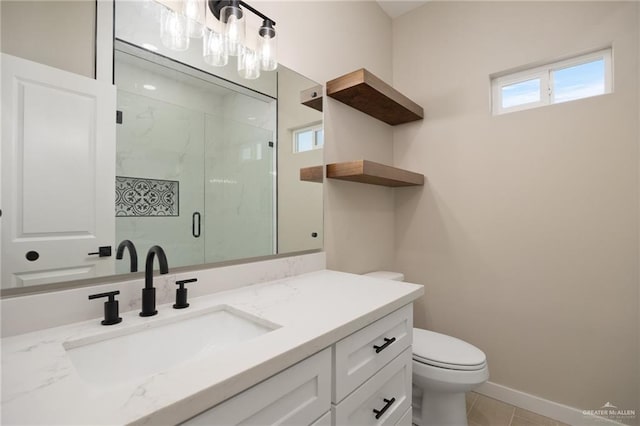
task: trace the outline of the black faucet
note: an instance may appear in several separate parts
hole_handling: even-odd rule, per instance
[[[138,264],[137,253],[135,246],[129,239],[124,239],[118,246],[116,255],[116,259],[120,260],[123,259],[124,249],[128,248],[129,253],[130,257],[130,272],[137,272],[138,268]]]
[[[166,256],[163,249],[159,246],[155,245],[150,248],[147,254],[145,268],[145,286],[142,290],[142,310],[139,315],[144,317],[156,315],[157,313],[155,300],[156,290],[153,286],[153,263],[155,255],[157,255],[160,269],[160,274],[167,274],[169,271]]]

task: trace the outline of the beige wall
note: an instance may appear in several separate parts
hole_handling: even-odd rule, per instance
[[[394,164],[425,173],[428,182],[422,191],[408,189],[396,192],[396,266],[410,281],[425,284],[426,295],[416,306],[416,324],[468,340],[487,352],[493,382],[580,409],[596,409],[609,401],[622,408],[638,410],[639,356],[638,147],[639,87],[638,2],[551,2],[434,2],[393,21],[394,85],[425,107],[425,121],[398,128],[394,135]],[[550,61],[613,44],[614,54],[614,94],[498,116],[491,116],[489,74],[540,61]]]
[[[94,77],[95,27],[95,1],[55,1],[1,0],[0,5],[0,50],[6,53],[90,77]]]
[[[336,1],[316,2],[291,2],[260,2],[260,9],[276,20],[279,37],[279,54],[281,63],[324,85],[329,80],[364,66],[383,79],[391,82],[391,20],[374,1]],[[394,253],[394,194],[391,188],[329,180],[325,182],[324,212],[325,249],[329,268],[342,271],[359,273],[381,268],[392,268]],[[332,99],[325,99],[324,119],[326,143],[324,157],[326,163],[363,159],[391,163],[393,158],[392,128]]]
[[[637,65],[640,69],[640,7],[636,8],[638,24],[636,30],[638,38],[637,41],[638,52],[637,61]],[[638,103],[639,107],[637,113],[638,139],[638,143],[640,146],[640,84],[638,84]],[[638,399],[636,407],[638,408],[636,413],[640,413],[640,377],[637,384],[638,389],[637,394]],[[640,313],[638,313],[638,334],[640,335]],[[640,169],[640,149],[638,149],[638,155],[639,171]],[[639,280],[639,287],[640,285],[640,264],[638,264],[639,270],[638,276]],[[640,355],[638,358],[638,370],[640,373]],[[640,207],[639,205],[638,214],[638,221],[640,224]],[[638,342],[639,347],[637,352],[640,353],[640,337],[639,335]],[[639,303],[640,308],[640,291],[638,291]],[[639,242],[640,240],[640,225],[639,227]],[[640,203],[640,193],[638,198]],[[639,180],[640,178],[640,171],[639,173]],[[640,184],[639,186],[639,192],[640,190]]]

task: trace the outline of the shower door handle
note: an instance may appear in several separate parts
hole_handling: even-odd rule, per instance
[[[192,216],[192,233],[193,237],[198,238],[200,237],[201,233],[201,214],[198,212],[194,212]]]

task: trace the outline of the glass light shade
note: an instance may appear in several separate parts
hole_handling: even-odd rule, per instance
[[[226,66],[228,63],[228,54],[226,48],[226,40],[223,34],[214,31],[208,28],[205,28],[203,42],[203,58],[206,63],[213,66]]]
[[[182,51],[189,49],[189,37],[187,31],[187,18],[183,15],[179,14],[172,10],[164,7],[161,13],[161,40],[163,45],[172,50]]]
[[[154,0],[143,0],[143,7],[145,11],[146,16],[151,16],[155,23],[161,23],[161,10],[166,7],[159,3]]]
[[[245,21],[243,12],[241,8],[237,6],[230,5],[222,8],[220,14],[221,21],[225,24],[224,32],[227,42],[227,51],[229,55],[236,56],[241,52],[241,48],[245,39]]]
[[[246,79],[256,79],[260,77],[260,71],[261,65],[260,56],[258,52],[245,47],[246,48],[241,48],[241,52],[238,56],[238,72],[240,76]]]
[[[277,40],[274,34],[271,38],[267,35],[263,36],[262,35],[258,37],[258,47],[257,51],[259,52],[261,65],[262,70],[267,71],[274,71],[277,67],[278,64],[277,59]]]
[[[203,36],[205,15],[205,2],[201,0],[183,0],[183,8],[182,12],[187,19],[187,29],[189,37],[196,38],[200,38]]]

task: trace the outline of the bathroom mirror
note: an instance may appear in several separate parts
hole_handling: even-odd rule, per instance
[[[128,274],[130,266],[127,253],[122,260],[114,260],[119,241],[129,239],[137,246],[139,270],[144,270],[144,257],[149,247],[158,243],[166,250],[170,268],[196,266],[279,254],[321,249],[323,242],[322,215],[322,184],[300,180],[300,168],[322,164],[322,113],[301,103],[300,93],[318,84],[281,65],[276,72],[264,73],[258,80],[241,80],[232,76],[230,69],[220,70],[204,66],[184,57],[177,59],[164,52],[143,48],[140,39],[145,33],[130,20],[123,22],[122,12],[133,19],[153,10],[145,9],[154,2],[116,2],[116,36],[123,35],[114,45],[114,82],[117,88],[116,152],[113,213],[116,217],[110,255],[103,259],[111,265],[102,273],[89,273],[78,281],[60,274],[48,274],[48,270],[19,272],[21,279],[2,279],[2,296],[8,296],[81,285],[91,278]],[[7,251],[3,246],[2,257],[4,274]],[[128,26],[135,29],[135,37],[123,30]],[[118,10],[122,5],[135,6],[135,10]]]

